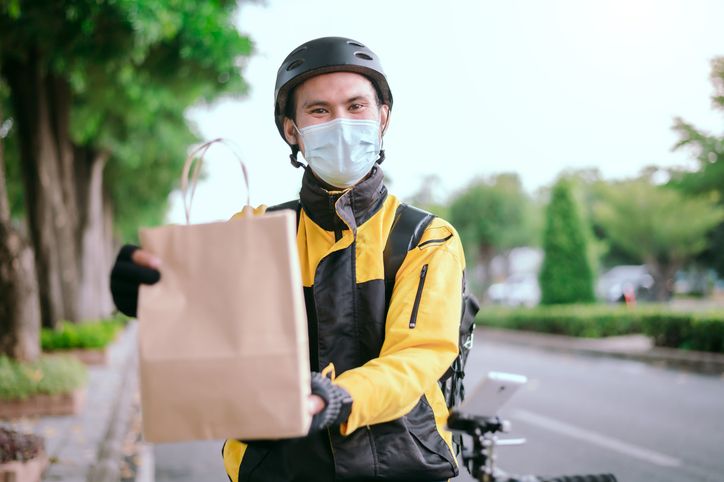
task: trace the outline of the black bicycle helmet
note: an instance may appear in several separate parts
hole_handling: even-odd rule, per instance
[[[370,79],[381,97],[381,101],[391,109],[393,101],[391,92],[384,72],[376,54],[361,43],[351,39],[340,37],[325,37],[309,41],[303,44],[290,53],[282,63],[277,73],[275,89],[275,106],[274,110],[275,122],[281,136],[285,139],[283,131],[283,120],[289,95],[293,88],[313,76],[326,73],[345,71],[359,73]]]

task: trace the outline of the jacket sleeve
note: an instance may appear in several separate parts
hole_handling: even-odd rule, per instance
[[[349,392],[353,400],[349,418],[341,427],[341,434],[346,435],[363,426],[390,421],[405,415],[414,407],[424,393],[433,387],[457,356],[461,307],[464,258],[460,240],[452,226],[440,219],[436,219],[426,230],[418,246],[409,252],[397,274],[386,321],[384,342],[379,356],[360,367],[343,372],[335,381]]]

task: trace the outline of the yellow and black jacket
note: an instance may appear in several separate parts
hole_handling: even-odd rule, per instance
[[[417,246],[411,250],[398,270],[388,308],[385,299],[383,252],[400,201],[386,192],[380,167],[375,167],[369,178],[343,193],[325,190],[307,168],[300,193],[301,207],[297,237],[308,320],[310,364],[315,372],[333,364],[337,375],[333,382],[347,390],[354,400],[348,420],[340,426],[298,439],[244,443],[237,440],[227,440],[222,450],[225,467],[231,481],[345,481],[388,480],[442,481],[458,474],[451,435],[445,428],[448,411],[437,381],[457,357],[464,262],[463,250],[458,235],[449,223],[437,217],[427,226]]]

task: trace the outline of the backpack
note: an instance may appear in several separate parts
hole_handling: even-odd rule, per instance
[[[396,275],[408,252],[417,247],[425,230],[435,217],[433,214],[401,202],[396,211],[394,221],[383,252],[386,309],[389,305]],[[439,381],[447,405],[450,409],[462,402],[465,396],[465,391],[463,382],[465,375],[465,366],[469,353],[473,346],[475,317],[479,309],[479,304],[477,300],[468,289],[464,272],[461,303],[462,307],[459,334],[458,355]],[[301,206],[300,200],[295,200],[267,208],[268,212],[286,209],[290,209],[296,212],[298,225]]]

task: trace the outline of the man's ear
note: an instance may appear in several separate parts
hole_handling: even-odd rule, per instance
[[[300,144],[297,131],[294,126],[293,121],[287,117],[283,117],[283,128],[284,136],[287,142],[291,145],[298,145]]]
[[[389,106],[387,104],[383,104],[380,108],[380,135],[383,136],[386,131],[389,124],[390,112]]]

